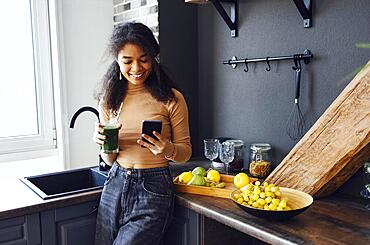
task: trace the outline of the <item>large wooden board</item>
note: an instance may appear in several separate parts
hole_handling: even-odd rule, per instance
[[[353,79],[319,119],[289,153],[271,174],[267,177],[266,181],[270,183],[274,183],[279,186],[292,188],[303,191],[312,195],[317,198],[330,195],[354,174],[370,156],[370,61],[366,67]]]
[[[230,194],[231,194],[232,191],[236,190],[236,188],[233,183],[234,176],[230,175],[225,175],[221,174],[221,178],[220,180],[221,182],[225,182],[225,187],[223,188],[210,187],[202,186],[197,186],[189,185],[181,183],[180,184],[178,180],[179,176],[177,176],[174,180],[174,184],[176,191],[186,193],[187,193],[210,196],[224,198],[231,198]],[[249,178],[252,183],[258,179],[250,177]]]

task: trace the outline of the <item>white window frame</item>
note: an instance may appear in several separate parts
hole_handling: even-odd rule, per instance
[[[0,162],[12,160],[18,160],[24,158],[25,156],[30,157],[31,151],[39,157],[42,150],[47,155],[56,154],[56,138],[55,119],[54,108],[53,87],[52,64],[51,48],[50,25],[48,4],[48,0],[30,0],[32,17],[32,22],[35,69],[36,91],[37,96],[38,122],[39,133],[35,135],[20,136],[4,138],[0,138]],[[27,123],[27,118],[24,118],[24,123]],[[14,157],[18,154],[21,157]]]

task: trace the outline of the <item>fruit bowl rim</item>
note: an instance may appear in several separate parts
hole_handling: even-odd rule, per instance
[[[284,210],[269,210],[261,209],[250,206],[243,205],[234,200],[233,196],[235,192],[243,192],[239,189],[233,190],[230,194],[230,199],[235,203],[244,207],[255,210],[267,212],[284,212],[295,211],[308,208],[309,207],[313,204],[314,200],[312,196],[309,194],[305,192],[300,191],[292,188],[282,187],[278,187],[281,189],[287,189],[296,191],[302,193],[307,196],[310,200],[308,204],[302,207],[296,209]]]

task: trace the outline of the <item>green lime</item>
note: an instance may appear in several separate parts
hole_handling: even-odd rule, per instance
[[[192,178],[187,184],[189,185],[204,186],[206,185],[206,181],[203,179],[205,178],[200,175],[194,174]]]
[[[195,175],[199,175],[203,177],[205,177],[207,174],[206,170],[202,167],[198,166],[200,167],[197,167],[192,170],[192,174]]]

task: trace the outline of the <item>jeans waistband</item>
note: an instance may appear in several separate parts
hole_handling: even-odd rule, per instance
[[[170,175],[169,167],[168,166],[164,167],[152,168],[141,169],[127,168],[122,167],[116,162],[114,162],[110,171],[113,176],[120,175],[129,175],[133,177],[137,177],[137,178],[154,176],[163,174],[167,174]]]

